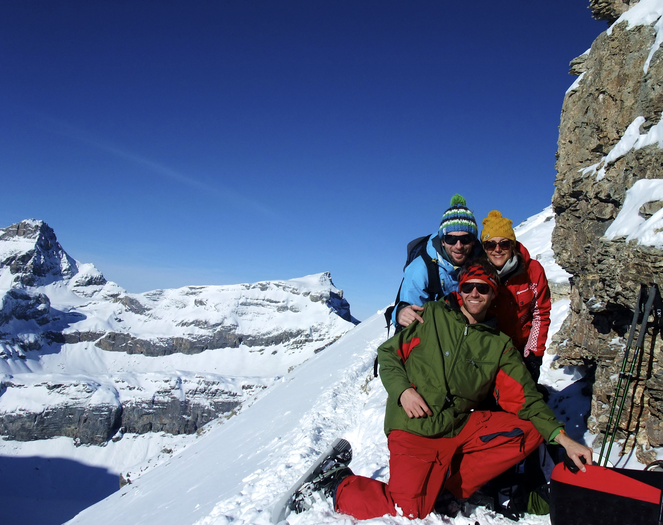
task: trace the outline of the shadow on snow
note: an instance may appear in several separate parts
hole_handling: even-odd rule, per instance
[[[20,523],[24,525],[61,525],[89,506],[103,499],[119,489],[119,477],[102,468],[90,466],[63,458],[25,457],[16,457],[0,456],[0,477],[3,481],[0,493],[0,507],[2,511],[0,523]]]

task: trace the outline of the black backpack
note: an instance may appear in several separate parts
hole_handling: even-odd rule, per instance
[[[442,296],[442,289],[437,262],[431,258],[426,249],[427,243],[431,236],[427,235],[415,239],[409,242],[407,246],[407,256],[403,271],[417,257],[421,256],[425,263],[428,271],[428,290],[431,300],[439,300]],[[400,304],[400,294],[403,282],[402,279],[394,304],[388,307],[385,313],[386,327],[389,335],[393,310]],[[374,363],[374,376],[378,378],[378,360],[376,356]],[[394,333],[398,333],[403,327],[397,326]]]
[[[418,257],[421,256],[425,263],[428,271],[428,289],[430,300],[439,300],[442,296],[442,289],[437,262],[431,258],[426,249],[427,243],[431,236],[427,235],[415,239],[409,242],[407,246],[407,255],[406,262],[403,268],[403,272],[411,262]],[[388,307],[385,313],[386,327],[389,333],[393,311],[400,304],[400,294],[403,282],[402,279],[394,304]],[[400,327],[397,327],[395,331],[400,331]]]

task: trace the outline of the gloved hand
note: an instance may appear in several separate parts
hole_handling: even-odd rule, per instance
[[[530,352],[528,356],[524,358],[525,364],[533,378],[536,383],[540,375],[540,369],[543,360],[543,356],[536,356],[534,353]]]

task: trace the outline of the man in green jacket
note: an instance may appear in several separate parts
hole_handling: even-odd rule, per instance
[[[571,439],[539,393],[518,351],[508,337],[497,330],[486,314],[497,289],[497,279],[491,265],[479,261],[464,269],[459,276],[458,309],[441,302],[426,303],[423,313],[424,323],[414,323],[379,347],[380,376],[388,395],[384,425],[390,452],[390,482],[386,484],[370,478],[352,475],[348,468],[331,480],[336,510],[359,519],[369,519],[377,516],[402,514],[410,518],[423,518],[433,510],[436,498],[443,487],[459,499],[465,499],[487,482],[523,459],[544,441],[561,444],[580,470],[585,471],[581,458],[591,464],[593,450]],[[492,393],[504,412],[478,411],[479,403]]]

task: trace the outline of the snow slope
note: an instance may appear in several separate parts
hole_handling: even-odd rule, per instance
[[[237,417],[219,426],[211,425],[207,435],[175,457],[93,507],[84,511],[69,523],[158,523],[162,524],[209,523],[269,523],[269,506],[301,473],[301,468],[312,460],[338,436],[348,436],[354,444],[357,457],[361,456],[365,448],[371,449],[385,444],[374,438],[374,423],[368,429],[371,439],[362,439],[362,428],[372,420],[382,420],[380,401],[374,401],[382,392],[376,381],[371,381],[373,361],[377,347],[385,338],[384,321],[378,314],[353,330],[327,350],[305,363],[268,390],[250,407]],[[366,407],[372,400],[376,407],[365,412]],[[366,469],[375,468],[365,464]]]
[[[555,225],[554,215],[552,205],[547,207],[541,212],[531,217],[514,228],[514,232],[518,241],[526,247],[529,252],[531,257],[539,261],[544,268],[549,282],[561,284],[562,283],[567,283],[571,275],[558,265],[554,258],[551,239],[553,230]]]

